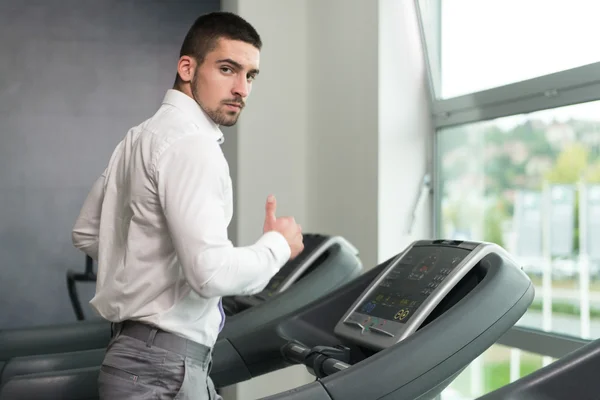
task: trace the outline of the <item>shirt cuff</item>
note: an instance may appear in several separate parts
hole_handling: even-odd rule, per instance
[[[257,242],[257,244],[265,246],[270,249],[274,256],[278,264],[277,269],[280,269],[289,259],[291,255],[291,249],[289,245],[283,235],[278,232],[274,231],[269,231],[264,234]]]

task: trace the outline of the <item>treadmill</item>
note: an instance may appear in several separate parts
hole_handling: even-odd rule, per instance
[[[224,336],[242,326],[252,326],[263,323],[265,316],[273,318],[299,308],[351,280],[362,273],[362,264],[358,256],[358,251],[352,244],[342,237],[317,234],[303,234],[304,249],[296,258],[287,262],[260,293],[250,296],[237,296],[222,299],[228,315],[220,335]],[[81,321],[67,324],[4,330],[0,330],[0,378],[6,374],[2,367],[10,358],[25,356],[35,356],[80,351],[85,355],[87,350],[106,349],[111,335],[110,322],[103,320]],[[257,315],[246,313],[254,306],[264,311]]]
[[[317,378],[314,382],[268,397],[269,400],[408,399],[434,399],[473,360],[491,346],[519,320],[533,300],[534,288],[528,277],[502,248],[491,243],[442,240],[423,240],[414,242],[403,251],[324,297],[262,325],[240,330],[218,340],[215,346],[211,376],[217,388],[237,383],[295,364],[303,364]],[[35,374],[14,376],[0,388],[0,400],[17,398],[48,399],[61,395],[73,399],[97,399],[97,381],[99,366]]]

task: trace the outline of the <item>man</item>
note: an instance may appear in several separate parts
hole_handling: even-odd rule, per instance
[[[235,14],[219,12],[202,16],[196,20],[186,36],[182,46],[174,88],[167,91],[161,106],[154,116],[130,130],[114,151],[105,171],[94,185],[84,204],[73,230],[73,244],[99,262],[96,292],[90,304],[100,315],[113,323],[113,335],[100,371],[99,386],[101,399],[144,399],[148,398],[219,399],[209,376],[212,348],[225,320],[220,301],[222,296],[254,294],[262,290],[277,271],[303,249],[301,229],[292,218],[276,218],[276,198],[268,196],[262,236],[251,246],[235,248],[227,237],[227,228],[232,216],[232,192],[228,166],[220,147],[222,136],[218,125],[230,126],[235,124],[251,91],[252,83],[259,72],[260,37],[252,26]]]

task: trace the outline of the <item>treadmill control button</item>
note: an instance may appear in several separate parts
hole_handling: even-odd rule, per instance
[[[372,326],[370,328],[371,331],[386,335],[392,337],[394,337],[394,334],[391,333],[384,330],[383,329]]]
[[[361,331],[364,331],[365,327],[363,325],[356,321],[350,320],[345,320],[344,323],[350,325],[352,325],[361,329]]]

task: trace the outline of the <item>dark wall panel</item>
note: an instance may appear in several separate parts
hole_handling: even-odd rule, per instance
[[[92,1],[70,0],[0,0],[0,328],[40,325],[76,320],[66,290],[66,270],[84,270],[84,256],[71,245],[71,228],[92,183],[103,170],[114,147],[129,129],[154,113],[174,79],[179,48],[187,30],[198,15],[220,9],[219,0],[184,1],[180,0],[100,0]],[[93,317],[87,303],[93,294],[93,284],[78,284],[87,317]]]

